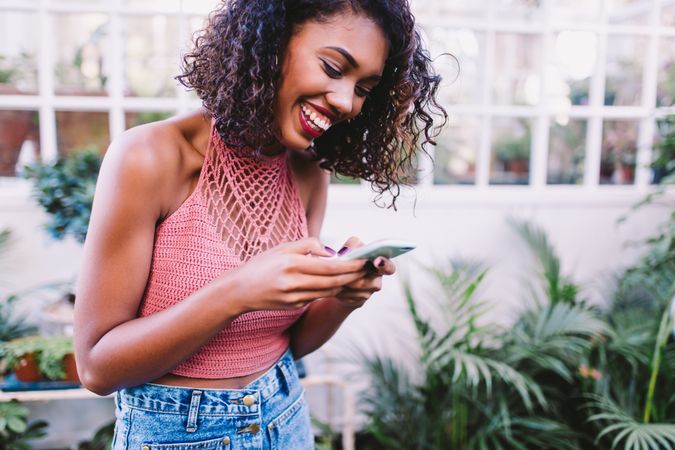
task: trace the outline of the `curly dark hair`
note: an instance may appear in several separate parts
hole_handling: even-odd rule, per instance
[[[322,167],[345,176],[356,177],[369,181],[380,199],[386,191],[391,192],[393,207],[400,192],[400,184],[408,184],[417,166],[416,151],[419,147],[426,154],[426,144],[436,145],[434,140],[447,120],[446,112],[435,98],[441,78],[433,70],[429,56],[423,45],[407,0],[225,0],[221,6],[210,15],[206,28],[195,36],[193,51],[184,56],[183,73],[176,78],[181,83],[196,92],[214,118],[218,132],[229,145],[244,145],[258,152],[275,140],[274,105],[281,73],[281,61],[290,38],[299,25],[309,21],[325,22],[338,13],[351,12],[364,15],[380,26],[389,42],[390,49],[381,80],[368,96],[359,115],[350,120],[336,124],[314,141],[314,152]],[[434,115],[442,120],[434,125]]]

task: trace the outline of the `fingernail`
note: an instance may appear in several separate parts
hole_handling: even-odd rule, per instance
[[[336,253],[341,256],[349,251],[349,247],[344,246]]]
[[[325,251],[326,251],[332,255],[334,255],[336,254],[335,250],[328,246],[324,246]]]
[[[380,258],[378,258],[374,264],[379,268],[383,268],[385,264],[385,263],[384,259]]]

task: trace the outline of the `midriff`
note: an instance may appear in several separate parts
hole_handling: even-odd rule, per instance
[[[217,379],[199,378],[192,378],[171,374],[167,374],[153,381],[151,383],[171,386],[188,387],[211,389],[240,389],[245,387],[265,373],[269,368],[248,375],[239,377]]]

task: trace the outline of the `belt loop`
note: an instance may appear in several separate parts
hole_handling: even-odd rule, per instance
[[[286,361],[282,361],[278,366],[281,373],[281,377],[284,385],[285,385],[286,395],[290,394],[291,386],[291,382],[292,376],[288,367]]]
[[[187,422],[186,429],[187,432],[195,432],[197,429],[197,420],[200,401],[202,394],[201,389],[192,391],[191,401],[189,409]]]

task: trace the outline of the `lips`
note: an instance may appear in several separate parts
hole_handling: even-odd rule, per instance
[[[304,102],[300,104],[299,118],[301,126],[305,132],[314,138],[321,136],[332,124],[332,120],[324,115],[315,107],[307,103]]]

